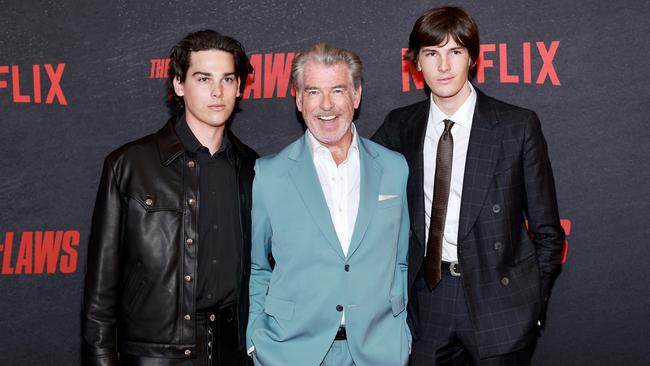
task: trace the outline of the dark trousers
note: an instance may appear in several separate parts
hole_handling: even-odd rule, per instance
[[[447,271],[443,270],[441,281],[433,290],[429,290],[422,276],[416,279],[413,296],[418,296],[420,325],[419,323],[418,339],[413,342],[410,366],[427,366],[450,365],[456,366],[475,365],[485,366],[498,365],[504,365],[523,366],[530,365],[531,349],[526,349],[507,354],[480,360],[473,326],[469,312],[460,277],[453,276]]]
[[[247,364],[247,357],[243,349],[238,349],[238,322],[236,305],[221,310],[202,313],[197,313],[195,318],[196,324],[196,353],[194,357],[185,359],[173,359],[135,356],[122,354],[120,358],[120,365],[139,366],[242,366]]]

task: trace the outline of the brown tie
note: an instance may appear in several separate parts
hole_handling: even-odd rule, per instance
[[[429,232],[426,251],[426,255],[424,259],[424,268],[425,280],[429,288],[432,289],[437,285],[441,278],[441,264],[442,244],[449,194],[452,168],[453,148],[453,139],[451,131],[454,122],[448,119],[444,119],[445,128],[438,142],[436,158],[436,163],[434,183],[434,191],[431,210]]]

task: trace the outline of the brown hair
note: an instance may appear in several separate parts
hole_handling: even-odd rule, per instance
[[[188,34],[171,49],[167,83],[168,95],[169,100],[175,99],[179,106],[184,107],[184,99],[175,94],[173,83],[174,79],[178,77],[181,83],[185,81],[187,71],[190,65],[191,53],[206,50],[219,50],[230,53],[233,57],[236,76],[240,79],[240,92],[243,92],[248,75],[253,69],[245,52],[241,44],[233,38],[221,34],[213,30],[201,30]]]
[[[428,10],[417,19],[409,36],[409,47],[407,52],[404,57],[416,66],[419,52],[422,47],[443,45],[447,43],[450,37],[457,43],[467,49],[472,62],[470,68],[470,75],[474,74],[478,58],[480,45],[478,28],[474,19],[461,8],[457,7],[444,6]]]

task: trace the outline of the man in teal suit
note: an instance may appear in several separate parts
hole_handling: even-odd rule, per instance
[[[361,100],[362,63],[356,53],[325,44],[318,44],[297,56],[291,69],[296,88],[296,104],[308,128],[304,135],[276,155],[258,159],[253,187],[250,298],[251,302],[246,345],[256,365],[269,366],[331,366],[391,366],[406,365],[410,351],[411,335],[406,323],[407,282],[407,259],[409,223],[406,195],[408,168],[403,156],[359,136],[352,121]]]

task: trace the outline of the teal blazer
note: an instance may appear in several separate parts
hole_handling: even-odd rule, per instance
[[[315,169],[307,136],[303,136],[276,155],[259,159],[255,168],[256,174],[253,185],[251,274],[250,283],[250,315],[247,330],[247,348],[255,346],[255,359],[257,366],[320,365],[332,343],[339,326],[343,308],[345,312],[347,339],[351,355],[357,366],[390,366],[407,365],[412,337],[406,323],[407,283],[407,257],[409,233],[409,220],[406,192],[408,166],[403,156],[359,136],[360,176],[360,199],[357,217],[347,257],[342,252]]]

